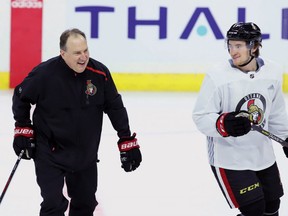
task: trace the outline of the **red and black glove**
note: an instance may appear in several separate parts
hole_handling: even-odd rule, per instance
[[[35,146],[34,137],[34,130],[30,127],[16,127],[14,131],[14,136],[13,147],[16,154],[18,156],[23,149],[24,151],[24,153],[22,157],[23,159],[27,159],[28,160],[34,157]]]
[[[250,120],[246,117],[239,115],[241,116],[237,116],[240,112],[245,112],[247,111],[242,111],[238,112],[236,112],[224,113],[219,116],[216,122],[216,128],[220,135],[224,137],[232,136],[235,137],[244,135],[248,133],[251,129],[251,124]]]
[[[127,172],[133,171],[138,168],[142,160],[142,156],[139,147],[140,149],[140,147],[137,142],[137,138],[135,138],[136,134],[137,133],[133,133],[133,135],[128,137],[123,137],[119,139],[118,144],[119,149],[120,153],[120,157],[122,165],[121,167]]]

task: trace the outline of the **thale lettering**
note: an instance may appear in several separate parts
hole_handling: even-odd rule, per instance
[[[135,7],[128,7],[128,39],[136,39],[136,27],[145,26],[155,26],[159,28],[159,32],[158,39],[167,39],[167,25],[168,7],[159,7],[159,19],[136,19],[136,9],[140,10]],[[211,11],[208,7],[196,7],[191,17],[179,37],[180,39],[187,40],[196,24],[200,16],[204,16],[208,23],[214,35],[217,40],[224,39],[223,33],[221,31]],[[89,12],[91,15],[91,38],[99,38],[99,17],[101,13],[112,13],[115,11],[115,7],[104,6],[80,6],[75,8],[75,12]],[[288,8],[284,8],[282,11],[282,39],[288,39]],[[238,8],[238,18],[237,22],[246,22],[246,8]],[[263,39],[270,39],[270,34],[262,34]]]

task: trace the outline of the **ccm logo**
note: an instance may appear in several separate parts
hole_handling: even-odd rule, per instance
[[[240,190],[240,194],[243,194],[247,192],[251,191],[259,187],[260,187],[260,183],[258,181],[257,183],[249,186]]]

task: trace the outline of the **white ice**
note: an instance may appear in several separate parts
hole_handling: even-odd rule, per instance
[[[167,92],[163,93],[147,92],[121,92],[124,102],[129,114],[131,130],[136,132],[143,156],[143,161],[139,169],[131,173],[124,172],[120,166],[119,153],[116,143],[118,139],[107,117],[104,120],[103,133],[99,153],[100,158],[99,169],[99,182],[97,196],[99,203],[94,215],[101,216],[237,216],[238,210],[229,208],[212,174],[207,160],[205,138],[196,128],[191,117],[193,105],[198,93]],[[21,160],[20,164],[0,205],[0,216],[34,216],[39,215],[41,199],[39,188],[36,184],[33,161]],[[14,123],[11,108],[12,90],[1,90],[0,96],[0,188],[2,192],[17,158],[14,153],[12,146]],[[273,143],[284,187],[286,193],[282,198],[282,203],[280,211],[281,216],[288,216],[288,173],[287,169],[288,161],[278,143]]]

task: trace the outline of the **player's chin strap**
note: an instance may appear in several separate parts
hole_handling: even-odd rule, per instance
[[[249,59],[246,63],[239,65],[237,66],[242,67],[243,67],[249,64],[254,58],[255,57],[251,55],[250,61]]]
[[[254,58],[254,57],[251,52],[251,49],[250,49],[249,53],[250,55],[250,59],[245,63],[237,66],[242,67],[243,67],[249,64]]]

